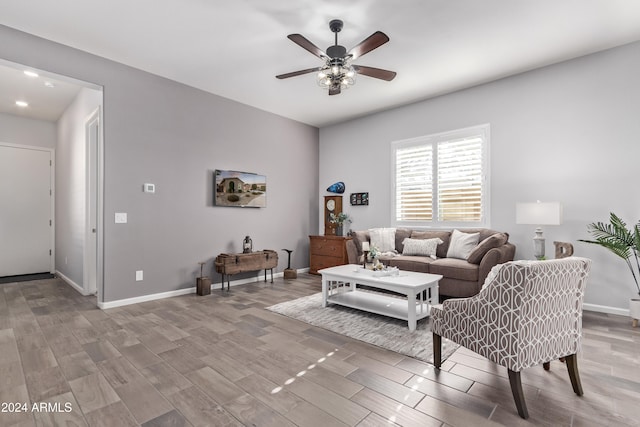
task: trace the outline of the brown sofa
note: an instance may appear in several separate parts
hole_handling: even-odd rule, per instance
[[[396,228],[395,233],[395,250],[398,255],[392,256],[380,256],[379,260],[385,265],[398,267],[398,269],[428,273],[439,274],[444,277],[439,283],[439,291],[440,295],[451,297],[468,297],[478,294],[492,266],[514,260],[515,246],[508,242],[508,234],[484,228],[459,230],[465,233],[479,233],[479,243],[467,259],[447,258],[452,231],[442,230],[427,231],[423,230],[413,230],[405,228]],[[436,260],[428,256],[402,255],[404,238],[422,239],[440,238],[443,242],[436,247]],[[347,242],[347,250],[350,264],[361,264],[363,260],[362,242],[370,242],[369,230],[352,232],[352,240]]]

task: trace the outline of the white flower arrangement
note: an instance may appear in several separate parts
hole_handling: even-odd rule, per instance
[[[329,218],[329,222],[338,226],[342,225],[346,222],[352,222],[351,218],[345,213],[341,212],[338,214],[330,213]]]

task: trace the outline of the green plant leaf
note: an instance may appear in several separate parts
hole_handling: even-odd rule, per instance
[[[639,281],[640,271],[640,220],[630,231],[627,227],[627,224],[611,211],[610,216],[610,221],[608,224],[601,222],[592,223],[587,226],[588,231],[594,238],[594,240],[587,240],[579,239],[579,241],[587,243],[601,246],[608,250],[620,258],[624,259],[632,275],[640,296],[640,285]],[[635,260],[635,264],[638,274],[634,268],[632,259]]]

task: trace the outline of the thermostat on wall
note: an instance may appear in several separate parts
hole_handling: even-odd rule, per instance
[[[143,192],[148,193],[155,193],[155,184],[149,183],[145,183],[143,186]]]

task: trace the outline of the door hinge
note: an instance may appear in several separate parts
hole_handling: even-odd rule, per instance
[[[49,253],[50,257],[52,255],[52,251],[50,248]]]
[[[52,166],[52,160],[50,160],[50,166]]]
[[[49,223],[50,226],[52,226],[52,220],[50,220]]]

